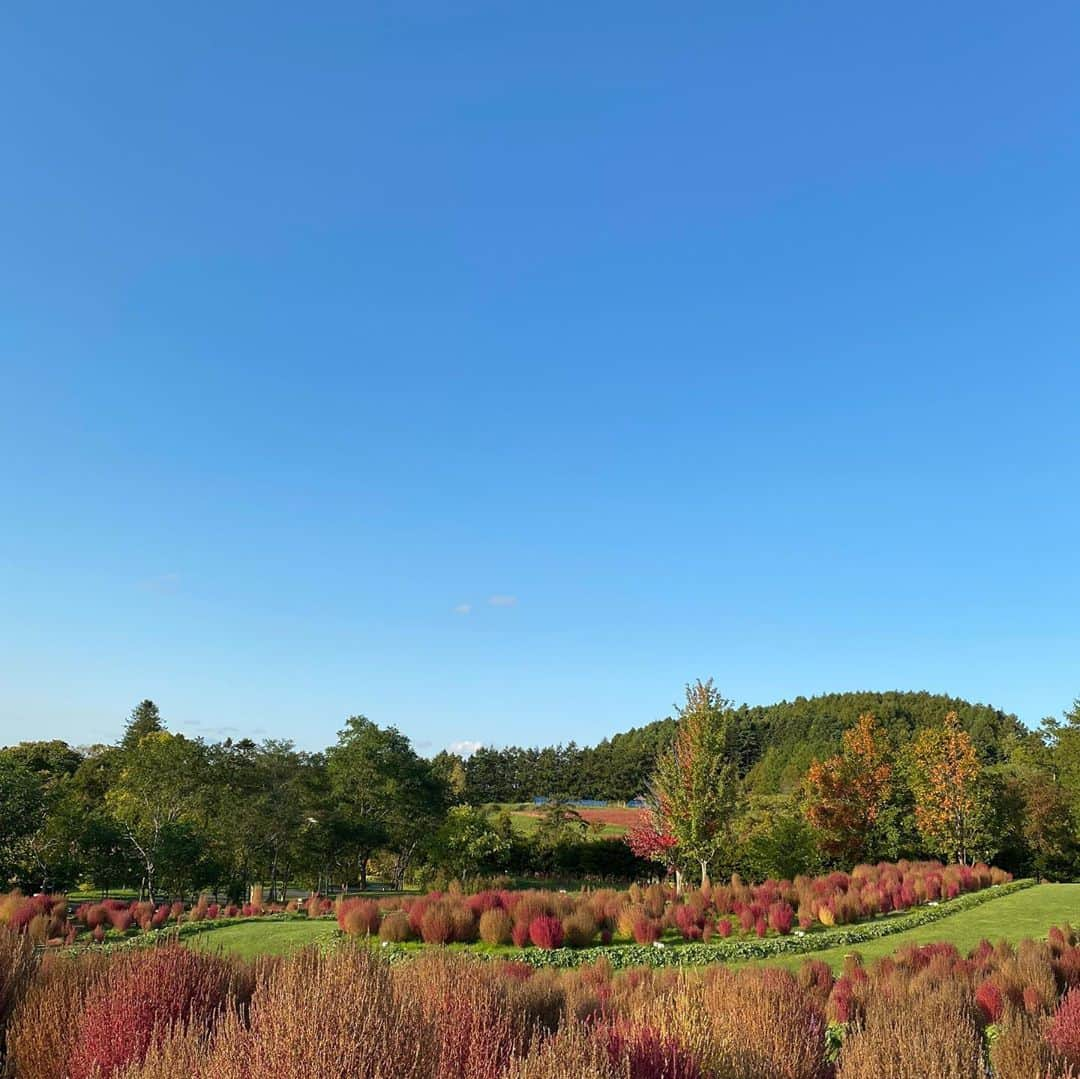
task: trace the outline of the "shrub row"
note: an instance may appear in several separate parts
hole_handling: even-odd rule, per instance
[[[471,943],[480,940],[493,946],[586,948],[618,938],[647,946],[670,934],[689,942],[731,938],[788,936],[797,922],[801,932],[871,920],[880,915],[925,906],[1009,882],[1010,875],[979,863],[973,867],[929,862],[904,862],[856,867],[851,874],[836,872],[821,877],[747,884],[736,875],[728,883],[678,894],[671,888],[656,884],[622,891],[607,889],[570,895],[561,892],[489,890],[467,895],[460,888],[405,900],[349,899],[337,907],[341,930],[355,937],[379,936],[387,944],[419,939],[428,944]]]
[[[525,949],[500,953],[498,958],[540,967],[573,968],[600,961],[609,962],[614,968],[695,966],[721,962],[733,963],[785,955],[807,954],[841,946],[854,946],[929,924],[959,912],[1032,886],[1032,879],[1012,882],[941,904],[855,926],[824,931],[800,936],[774,937],[766,939],[721,940],[708,944],[684,944],[673,947],[622,945],[578,949],[567,947],[550,950]],[[395,955],[395,959],[413,954],[400,949]]]

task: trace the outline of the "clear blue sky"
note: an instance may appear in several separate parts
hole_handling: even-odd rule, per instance
[[[728,697],[758,703],[840,689],[927,688],[994,703],[1033,723],[1080,695],[1080,13],[1074,4],[634,4],[610,3],[391,5],[86,5],[4,11],[0,159],[0,742],[51,735],[82,743],[115,738],[132,704],[151,695],[177,731],[287,736],[320,748],[352,712],[397,725],[429,753],[452,742],[588,742],[666,714],[685,680],[712,674]]]

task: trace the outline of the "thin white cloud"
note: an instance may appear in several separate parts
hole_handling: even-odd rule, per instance
[[[489,597],[488,604],[494,607],[511,607],[516,606],[518,601],[516,595],[502,594],[495,594]]]
[[[468,615],[472,609],[472,604],[465,602],[456,605],[453,609],[454,613],[461,615]]]
[[[483,746],[482,742],[470,740],[460,740],[451,743],[447,746],[447,750],[451,753],[466,757],[470,756]]]

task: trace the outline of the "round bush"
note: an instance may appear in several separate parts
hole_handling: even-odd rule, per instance
[[[529,926],[529,936],[534,945],[542,949],[554,949],[562,946],[564,937],[563,926],[559,919],[550,915],[540,915],[532,920]]]
[[[501,908],[493,908],[484,911],[480,916],[479,929],[480,940],[491,946],[510,944],[512,937],[513,922],[509,914]]]
[[[394,911],[385,915],[380,924],[378,934],[380,940],[385,942],[398,943],[410,940],[413,935],[407,914],[403,911]]]

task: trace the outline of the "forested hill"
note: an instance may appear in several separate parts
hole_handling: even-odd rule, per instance
[[[915,730],[941,720],[946,713],[955,709],[987,764],[1002,759],[1008,738],[1026,731],[1016,716],[992,707],[929,692],[847,692],[785,701],[766,706],[742,706],[736,710],[742,767],[751,790],[763,794],[791,790],[799,784],[813,758],[828,756],[839,747],[842,732],[863,712],[875,714],[897,748],[907,742]],[[644,792],[657,752],[671,737],[676,721],[667,718],[604,740],[595,747],[562,746],[539,749],[480,749],[464,763],[467,799],[473,803],[526,801],[538,795],[626,800]]]
[[[738,710],[744,757],[750,787],[762,794],[791,789],[799,784],[813,758],[830,755],[839,747],[842,732],[864,713],[872,713],[887,732],[894,748],[909,742],[913,731],[940,721],[948,711],[956,711],[963,726],[970,734],[985,764],[1001,761],[1008,738],[1027,731],[1016,716],[988,705],[976,704],[942,694],[895,692],[854,692],[830,694],[812,698],[798,698],[769,706],[743,707]]]

